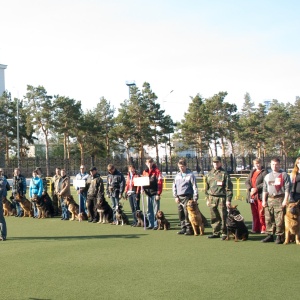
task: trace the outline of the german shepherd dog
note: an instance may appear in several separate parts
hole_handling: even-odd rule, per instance
[[[42,197],[37,197],[37,195],[34,195],[33,199],[32,197],[32,202],[35,202],[38,210],[38,219],[43,218],[41,219],[53,217],[54,215],[54,210],[53,206],[52,201],[48,194],[45,195],[40,196]]]
[[[16,214],[16,208],[14,203],[13,203],[5,197],[2,200],[4,216],[15,216]]]
[[[164,211],[159,210],[158,212],[157,210],[156,217],[158,226],[157,229],[159,230],[163,229],[165,230],[169,230],[170,228],[170,224],[168,220],[166,218],[163,212]]]
[[[237,208],[237,205],[232,207],[228,208],[228,212],[226,220],[227,230],[227,236],[226,240],[230,240],[230,235],[233,235],[236,243],[239,239],[244,241],[248,240],[248,237],[249,233],[244,221],[244,219]]]
[[[144,225],[144,215],[142,211],[141,210],[137,210],[136,213],[137,223],[136,227],[144,227],[145,223]],[[146,219],[145,217],[146,224],[146,228],[149,224],[147,217]]]
[[[23,209],[24,213],[23,217],[29,216],[27,217],[33,217],[33,212],[31,203],[25,196],[21,196],[18,192],[15,197],[15,201],[19,202],[22,209]]]
[[[97,199],[97,202],[96,207],[99,214],[99,221],[96,223],[101,223],[103,224],[108,223],[112,223],[113,219],[113,211],[111,207],[108,202],[104,199]]]
[[[197,236],[200,234],[200,235],[204,235],[204,224],[203,222],[201,213],[198,207],[198,203],[197,202],[193,200],[189,200],[187,203],[186,207],[188,212],[188,217],[194,232],[194,235]]]
[[[284,217],[285,225],[285,239],[284,244],[287,244],[291,242],[291,241],[295,241],[298,246],[300,243],[300,210],[299,205],[300,201],[299,201],[295,203],[294,202],[288,203],[286,209],[286,213]]]
[[[67,195],[69,196],[64,197],[64,202],[67,207],[68,207],[68,211],[71,213],[72,217],[71,216],[70,221],[75,221],[73,220],[79,219],[79,206],[75,201],[72,195]]]
[[[122,204],[121,206],[120,202],[118,206],[116,206],[116,225],[117,225],[121,224],[123,227],[124,223],[125,225],[129,225],[129,221],[127,216],[124,212],[122,208]]]

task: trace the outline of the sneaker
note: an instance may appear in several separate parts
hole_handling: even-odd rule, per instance
[[[186,230],[182,229],[182,230],[177,232],[177,234],[182,235],[186,233]]]
[[[150,226],[145,229],[151,230],[155,227]]]
[[[0,239],[0,241],[5,241],[6,239],[6,238],[1,236]]]
[[[153,230],[158,230],[158,227],[153,227]]]
[[[261,231],[261,234],[266,234],[266,231]]]
[[[216,238],[220,238],[220,236],[218,235],[211,234],[213,235],[209,235],[208,238],[211,239]]]
[[[283,244],[282,238],[281,237],[283,236],[277,235],[276,238],[275,243],[278,244]]]
[[[262,240],[260,241],[264,243],[270,242],[274,242],[274,240],[273,235],[268,234],[268,236]]]
[[[221,239],[223,241],[227,239],[227,236],[222,236]]]

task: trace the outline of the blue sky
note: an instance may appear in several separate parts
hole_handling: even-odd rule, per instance
[[[25,94],[27,83],[34,86],[43,85],[50,95],[58,94],[81,100],[84,108],[94,108],[102,95],[117,108],[122,101],[128,97],[127,80],[134,80],[140,89],[145,81],[149,82],[163,108],[176,120],[180,120],[187,109],[190,98],[198,93],[205,97],[209,97],[221,91],[228,91],[227,102],[236,103],[240,109],[244,99],[244,95],[247,91],[256,104],[268,99],[278,99],[281,103],[294,102],[296,96],[300,96],[300,60],[299,41],[300,23],[299,19],[300,1],[262,0],[188,0],[184,1],[172,0],[52,0],[0,0],[1,17],[0,22],[1,41],[0,46],[0,64],[6,64],[6,89],[21,97]]]

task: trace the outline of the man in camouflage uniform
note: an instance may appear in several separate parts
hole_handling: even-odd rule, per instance
[[[217,156],[213,158],[213,169],[206,175],[205,180],[205,193],[207,197],[207,204],[210,209],[211,217],[211,225],[213,230],[212,235],[209,235],[208,238],[218,238],[221,236],[222,240],[225,240],[227,235],[226,219],[227,215],[227,207],[230,207],[233,194],[233,186],[231,181],[230,176],[222,167],[221,158]]]
[[[275,233],[276,237],[276,244],[282,244],[284,240],[284,210],[288,200],[291,186],[290,178],[288,174],[280,169],[280,160],[277,158],[273,158],[271,161],[271,167],[272,171],[264,177],[263,194],[262,205],[264,208],[265,214],[266,230],[268,234],[267,237],[262,240],[262,242],[274,242],[273,234]]]

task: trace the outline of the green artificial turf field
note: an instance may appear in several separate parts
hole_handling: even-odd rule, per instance
[[[175,233],[179,230],[178,223],[177,208],[170,190],[162,192],[161,208],[171,223],[171,231],[156,231],[126,226],[116,226],[74,221],[61,221],[59,217],[44,220],[40,219],[7,217],[8,241],[0,243],[1,259],[1,299],[37,299],[41,300],[78,299],[239,299],[295,299],[299,282],[299,256],[300,247],[294,244],[288,245],[264,244],[259,241],[265,236],[257,234],[250,235],[250,239],[244,242],[224,241],[217,239],[208,239],[207,235],[211,233],[211,228],[206,228],[206,236],[180,236]],[[251,216],[249,204],[236,200],[232,204],[237,204],[250,230],[251,228]],[[209,218],[209,211],[205,204],[203,194],[200,194],[199,206],[204,215]],[[129,203],[125,201],[124,208],[130,218]]]

